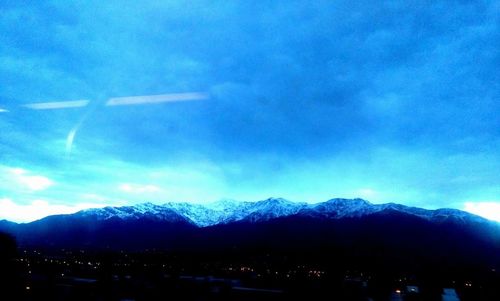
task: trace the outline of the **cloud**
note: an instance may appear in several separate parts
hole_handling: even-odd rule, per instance
[[[196,163],[177,162],[177,164],[157,166],[137,166],[126,163],[120,163],[120,170],[127,170],[127,173],[122,173],[119,179],[115,179],[117,183],[114,190],[116,194],[115,199],[125,200],[131,203],[143,202],[146,200],[151,202],[162,203],[169,201],[191,201],[198,202],[215,201],[223,195],[226,190],[225,181],[225,176],[219,166],[209,162],[204,163],[200,161]],[[137,175],[141,175],[139,184],[138,179]],[[106,193],[110,194],[108,190]]]
[[[9,168],[3,167],[5,174],[3,177],[4,184],[9,183],[19,186],[21,190],[22,189],[26,189],[32,191],[39,191],[47,189],[55,184],[52,180],[44,176],[38,175],[34,175],[28,171],[24,169],[20,168]]]
[[[173,2],[144,1],[127,5],[94,2],[70,4],[42,3],[7,6],[2,12],[0,54],[1,107],[9,109],[9,114],[0,114],[0,153],[4,165],[26,167],[26,173],[10,177],[0,174],[2,193],[20,202],[28,202],[28,197],[17,199],[16,194],[62,192],[69,199],[88,191],[114,199],[119,197],[139,199],[141,193],[149,193],[157,199],[201,199],[227,196],[234,198],[259,198],[267,194],[318,201],[339,195],[358,196],[434,207],[460,203],[464,199],[478,195],[487,199],[498,194],[498,159],[500,118],[500,74],[497,42],[500,38],[498,6],[494,1],[474,2],[440,1],[427,5],[404,2],[376,4],[371,1],[294,2],[290,4],[230,2],[224,3],[199,2],[186,7]],[[90,106],[68,110],[15,110],[25,104],[38,104],[38,109],[83,105],[87,103],[52,103],[58,99],[90,100]],[[168,176],[158,179],[142,179],[143,175],[164,167],[168,173],[175,169],[184,177]],[[192,94],[188,91],[208,91],[211,98],[197,102],[171,101],[175,98],[205,98],[205,94]],[[204,169],[203,162],[209,162],[217,169]],[[152,97],[127,97],[135,95],[157,95]],[[159,104],[106,106],[112,104]]]
[[[40,219],[49,215],[60,214],[67,214],[74,213],[83,209],[104,207],[106,205],[91,203],[80,203],[72,205],[53,204],[43,200],[35,200],[28,204],[21,205],[8,198],[2,198],[0,201],[0,219],[4,219],[16,222],[29,222]]]
[[[500,222],[500,201],[489,201],[485,202],[482,201],[478,202],[465,202],[463,210],[470,212],[486,218],[492,220]]]
[[[151,193],[160,192],[161,190],[160,188],[154,185],[148,185],[132,184],[124,183],[119,186],[119,190],[129,193],[136,194],[147,193]]]

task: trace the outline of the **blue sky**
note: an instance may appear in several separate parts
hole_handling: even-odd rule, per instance
[[[0,6],[0,218],[22,221],[94,206],[174,201],[207,202],[223,198],[253,201],[275,196],[297,201],[319,202],[335,197],[362,197],[375,203],[395,202],[428,208],[449,207],[464,209],[500,220],[500,5],[494,1],[326,1],[220,2],[140,1],[24,2],[3,0]],[[110,106],[110,98],[153,95],[170,95],[178,93],[198,93],[205,96],[197,100]]]

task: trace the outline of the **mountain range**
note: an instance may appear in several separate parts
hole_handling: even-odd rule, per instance
[[[94,222],[113,219],[126,220],[138,220],[145,219],[172,222],[184,222],[200,227],[205,227],[242,221],[253,222],[261,222],[288,216],[307,216],[315,218],[340,219],[366,216],[381,212],[392,211],[412,215],[429,221],[438,222],[448,220],[464,223],[482,223],[486,224],[491,222],[481,217],[456,209],[445,209],[429,210],[392,203],[382,204],[374,204],[362,199],[342,199],[338,198],[315,204],[299,202],[294,202],[281,198],[271,198],[256,202],[242,202],[224,199],[216,202],[205,204],[200,204],[180,202],[169,202],[161,205],[146,203],[131,206],[115,207],[82,210],[74,214],[50,216],[32,223],[38,224],[56,218],[60,218],[86,220]],[[3,224],[15,224],[4,220]]]
[[[472,260],[500,266],[500,224],[466,212],[454,209],[429,210],[392,203],[384,204],[373,204],[361,199],[332,199],[325,202],[314,204],[292,202],[281,198],[271,198],[258,202],[243,202],[224,200],[203,205],[187,203],[168,203],[161,205],[147,203],[131,206],[88,209],[72,214],[51,216],[29,223],[19,224],[0,220],[0,230],[14,235],[21,246],[41,246],[47,248],[85,248],[143,250],[147,248],[157,248],[177,251],[216,252],[304,252],[320,258],[350,258],[354,261],[381,256],[387,260],[417,258],[433,261],[463,263]]]

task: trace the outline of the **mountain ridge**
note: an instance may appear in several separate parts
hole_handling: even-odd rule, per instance
[[[295,203],[284,199],[271,198],[258,202],[246,202],[226,201],[205,205],[182,203],[167,203],[160,205],[149,203],[132,206],[89,209],[66,215],[55,215],[26,224],[0,223],[0,230],[15,236],[20,246],[53,249],[136,250],[156,249],[168,251],[207,254],[260,254],[288,252],[326,258],[330,254],[338,254],[340,263],[344,259],[354,260],[358,257],[369,262],[375,254],[382,254],[389,261],[403,255],[405,262],[420,258],[431,260],[452,260],[456,265],[467,260],[483,261],[487,264],[500,267],[500,225],[483,218],[459,210],[449,209],[429,210],[392,203],[384,204],[373,204],[361,199],[333,199],[317,204]],[[348,254],[359,254],[354,257]]]
[[[104,210],[127,208],[143,208],[148,206],[163,210],[169,209],[200,227],[204,227],[244,220],[258,222],[297,214],[315,217],[334,218],[359,217],[372,214],[389,209],[413,215],[424,219],[436,221],[448,218],[453,218],[459,221],[489,222],[496,223],[496,222],[462,210],[449,208],[427,209],[394,203],[374,204],[360,198],[351,199],[341,198],[335,198],[322,202],[316,203],[294,202],[281,198],[269,198],[255,202],[226,200],[205,204],[201,204],[182,202],[168,202],[161,205],[157,205],[150,203],[145,203],[132,206],[118,207],[109,207],[94,209],[88,209],[80,211],[98,213]]]
[[[29,224],[57,216],[76,216],[99,220],[106,220],[112,218],[116,218],[124,220],[145,218],[172,221],[186,221],[200,227],[206,227],[240,221],[248,221],[259,222],[281,217],[296,215],[336,219],[350,217],[361,217],[389,209],[410,214],[425,219],[435,221],[452,218],[464,222],[468,221],[490,223],[499,223],[462,210],[449,208],[427,209],[394,203],[375,204],[360,198],[349,199],[345,198],[333,198],[326,201],[317,203],[295,202],[282,198],[271,197],[264,200],[253,202],[224,199],[210,203],[205,204],[182,202],[168,202],[161,204],[155,204],[148,202],[127,206],[109,206],[101,208],[94,208],[86,209],[70,214],[63,214],[51,215],[38,220],[26,223],[16,223],[5,219],[0,221],[0,225],[6,225],[10,226],[22,224]]]

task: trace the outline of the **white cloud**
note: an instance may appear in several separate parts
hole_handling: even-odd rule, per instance
[[[487,201],[485,202],[466,202],[464,205],[464,210],[469,212],[486,218],[491,220],[500,221],[500,201]]]
[[[23,187],[33,191],[45,190],[54,184],[54,182],[48,178],[44,176],[38,175],[32,175],[27,171],[21,168],[7,168],[7,172],[9,175],[6,181],[13,181],[17,184]]]
[[[141,193],[153,193],[161,191],[161,188],[158,187],[154,185],[148,185],[132,184],[124,183],[119,186],[119,189],[124,192],[136,194]]]
[[[0,220],[4,219],[16,222],[28,222],[40,219],[47,216],[57,214],[67,214],[74,213],[81,210],[89,208],[98,208],[106,206],[102,204],[86,203],[80,203],[72,205],[68,205],[52,204],[44,200],[35,200],[30,204],[17,204],[8,198],[4,198],[0,200]]]
[[[18,181],[29,189],[38,191],[39,190],[44,190],[53,185],[53,182],[49,179],[45,177],[41,176],[21,176],[23,177],[19,177]]]

